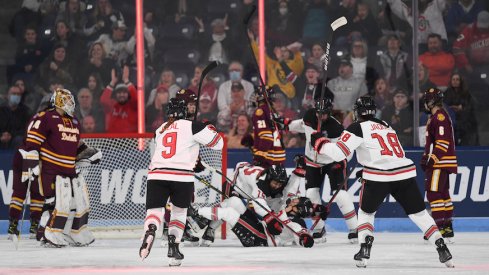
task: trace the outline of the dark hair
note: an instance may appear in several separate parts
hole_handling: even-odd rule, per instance
[[[442,40],[442,39],[441,35],[440,35],[436,33],[431,33],[428,35],[428,39],[433,38],[438,38],[441,42]]]

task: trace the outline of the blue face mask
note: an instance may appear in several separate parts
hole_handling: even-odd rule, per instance
[[[19,104],[21,100],[21,96],[20,95],[16,95],[12,94],[13,95],[9,95],[8,99],[9,103],[9,105],[15,106]]]
[[[229,73],[229,77],[231,81],[239,81],[241,78],[241,72],[237,71],[230,71]]]

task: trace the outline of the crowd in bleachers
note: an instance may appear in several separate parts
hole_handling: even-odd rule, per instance
[[[411,0],[266,0],[266,25],[267,82],[276,92],[275,107],[278,113],[291,119],[300,118],[307,109],[312,107],[324,74],[321,62],[326,38],[332,30],[329,26],[337,17],[345,16],[349,23],[334,32],[326,94],[333,99],[335,116],[347,127],[352,121],[351,109],[355,98],[369,93],[375,98],[379,117],[391,124],[398,133],[404,147],[413,145],[413,73],[418,72],[420,92],[429,87],[437,87],[445,91],[445,102],[454,119],[457,145],[479,145],[476,101],[485,100],[489,85],[489,1],[475,0],[419,0],[419,18],[412,18]],[[25,0],[13,18],[8,29],[17,42],[15,63],[7,68],[8,91],[0,94],[0,148],[14,148],[20,141],[30,116],[36,112],[41,102],[46,102],[55,88],[64,87],[73,92],[77,101],[76,114],[85,133],[102,132],[136,132],[137,126],[135,11],[133,0]],[[144,11],[146,130],[150,133],[166,120],[165,107],[181,88],[197,89],[202,70],[210,61],[219,60],[222,64],[204,79],[199,104],[199,118],[213,122],[219,130],[228,134],[230,148],[240,148],[240,138],[250,131],[253,92],[260,82],[246,35],[257,55],[258,19],[252,18],[247,31],[241,20],[256,2],[252,0],[144,0]],[[419,70],[412,70],[412,21],[418,19]],[[304,146],[304,140],[299,134],[289,133],[284,138],[287,147]]]

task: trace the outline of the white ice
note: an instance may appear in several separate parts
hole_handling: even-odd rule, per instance
[[[449,245],[456,268],[448,269],[438,261],[438,255],[433,245],[424,243],[421,234],[407,233],[376,233],[369,265],[366,269],[360,269],[355,266],[352,256],[359,250],[358,245],[347,244],[346,233],[328,233],[328,242],[308,249],[300,247],[275,247],[243,248],[236,239],[226,240],[217,240],[212,247],[182,247],[185,258],[182,267],[167,267],[166,248],[161,247],[158,240],[148,258],[143,263],[138,257],[140,239],[99,239],[89,247],[72,247],[59,249],[39,247],[38,243],[32,240],[21,240],[17,251],[11,241],[6,240],[6,235],[0,235],[0,274],[33,274],[37,275],[52,274],[102,274],[106,275],[117,274],[240,274],[363,274],[417,274],[489,274],[489,232],[482,233],[456,233],[455,244]]]

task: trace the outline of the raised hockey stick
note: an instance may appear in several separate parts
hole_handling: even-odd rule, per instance
[[[264,210],[276,220],[284,227],[288,228],[295,235],[300,238],[301,235],[293,230],[290,226],[281,220],[280,219],[280,218],[276,216],[263,205],[254,198],[245,192],[240,187],[235,184],[220,171],[202,161],[202,165],[207,169],[208,169],[213,172],[215,172],[224,177],[227,183],[228,184],[234,187],[248,198],[259,206]],[[211,188],[216,191],[227,197],[229,196],[225,195],[223,191],[219,190],[213,186],[207,181],[197,176],[195,176],[197,179],[209,187],[212,186]]]
[[[221,63],[217,61],[213,61],[207,65],[203,70],[201,74],[201,76],[199,82],[197,97],[196,108],[195,112],[194,121],[196,121],[199,108],[199,104],[201,92],[202,85],[204,80],[208,73],[218,66]]]
[[[330,59],[330,52],[331,44],[333,37],[334,31],[338,28],[347,24],[347,19],[343,16],[334,21],[330,26],[331,26],[332,32],[330,32],[326,40],[326,43],[324,51],[325,53],[321,56],[321,60],[323,65],[323,74],[320,99],[321,103],[324,98],[324,96],[326,88],[326,84],[328,67]],[[321,131],[321,119],[322,118],[318,117],[317,130],[317,132]],[[317,161],[317,151],[315,154],[315,161]]]

